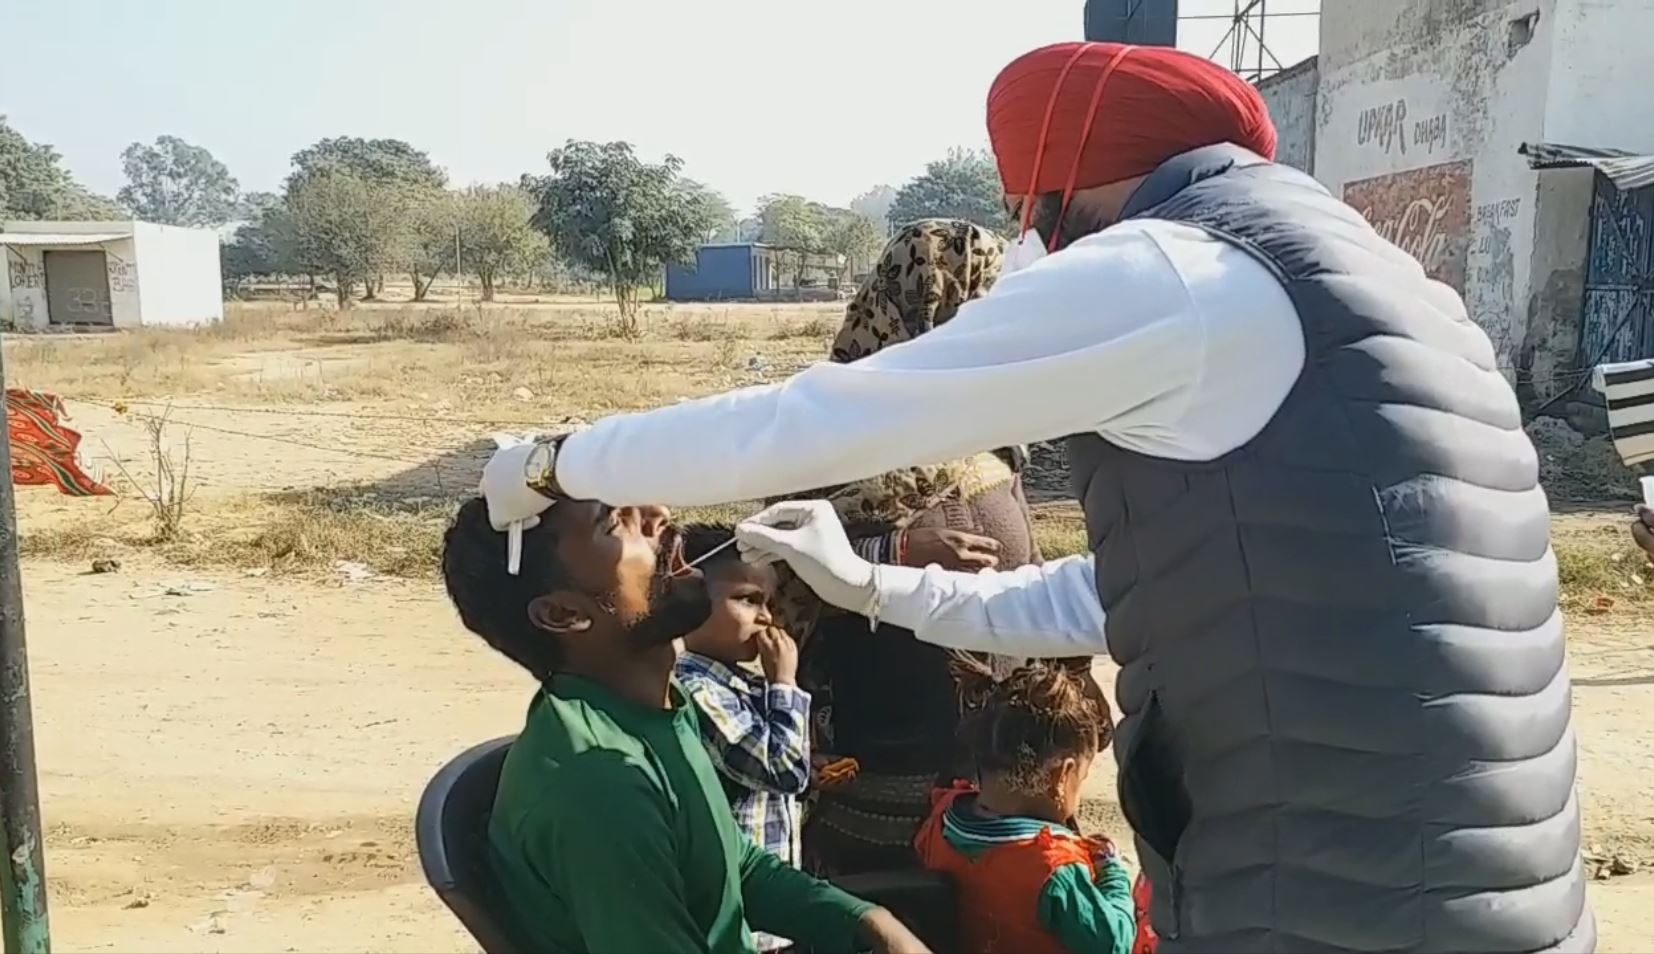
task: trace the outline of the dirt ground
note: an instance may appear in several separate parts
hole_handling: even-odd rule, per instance
[[[448,497],[474,482],[488,430],[440,408],[461,386],[368,384],[351,376],[384,372],[372,341],[324,348],[261,343],[215,357],[219,373],[182,385],[140,363],[123,370],[122,394],[176,399],[175,418],[186,422],[198,492],[190,506],[199,545],[188,559],[137,537],[148,521],[141,500],[68,499],[38,487],[20,490],[28,626],[54,938],[59,950],[272,951],[467,951],[475,948],[420,878],[411,833],[413,807],[427,778],[466,745],[517,730],[530,690],[522,675],[460,628],[435,581],[412,570],[396,576],[377,561],[403,546],[379,540],[361,570],[336,566],[360,540],[316,542],[314,560],[272,550],[268,563],[210,553],[224,541],[257,539],[283,518],[278,495],[304,490],[369,487],[407,497]],[[1570,638],[1588,856],[1610,877],[1591,886],[1605,952],[1654,951],[1654,759],[1654,604],[1600,599],[1571,614]],[[805,347],[761,338],[735,347],[699,333],[644,349],[678,377],[583,402],[598,409],[669,402],[682,379],[689,394],[781,372]],[[105,406],[115,383],[34,353],[20,363],[25,383],[100,398],[70,404],[90,458],[122,461],[140,482],[148,479],[146,439],[140,423]],[[530,417],[584,410],[565,390],[551,403],[511,396],[523,383],[505,375],[468,404]],[[1100,759],[1086,813],[1108,831],[1123,832],[1112,797],[1112,766]],[[1613,537],[1624,521],[1613,509],[1559,516],[1559,533]],[[295,393],[291,379],[317,361],[318,395]],[[89,574],[88,555],[113,555],[122,563],[117,574]],[[351,518],[375,527],[402,517],[372,512]],[[210,403],[263,410],[187,411]],[[170,338],[157,362],[173,362]],[[583,345],[601,358],[609,343]],[[281,381],[273,396],[257,389]]]

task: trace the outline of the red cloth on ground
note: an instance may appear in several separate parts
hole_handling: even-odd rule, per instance
[[[77,450],[82,438],[79,433],[63,425],[59,419],[67,416],[61,398],[53,394],[9,387],[5,392],[7,423],[9,429],[12,479],[14,485],[54,485],[64,494],[75,496],[110,495],[112,490],[85,473],[78,460]]]

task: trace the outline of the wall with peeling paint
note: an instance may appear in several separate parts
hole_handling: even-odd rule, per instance
[[[1316,57],[1311,57],[1296,65],[1264,79],[1256,85],[1266,104],[1277,131],[1277,161],[1313,174],[1317,115],[1316,108],[1319,75]]]
[[[1445,0],[1376,4],[1361,0],[1333,0],[1323,5],[1315,171],[1318,178],[1370,218],[1388,237],[1421,258],[1430,274],[1463,292],[1470,315],[1489,333],[1503,366],[1515,367],[1526,337],[1538,176],[1516,152],[1521,143],[1543,138],[1551,65],[1551,0]]]
[[[1569,382],[1565,376],[1577,362],[1580,311],[1591,199],[1590,173],[1533,172],[1516,150],[1525,141],[1654,151],[1654,97],[1634,78],[1646,72],[1629,65],[1650,63],[1649,38],[1654,36],[1654,2],[1610,2],[1606,0],[1323,0],[1317,86],[1312,92],[1292,90],[1296,105],[1275,105],[1291,88],[1284,84],[1269,101],[1283,116],[1314,102],[1313,171],[1317,178],[1368,216],[1382,232],[1421,259],[1432,275],[1462,291],[1471,316],[1486,330],[1526,400],[1544,400]]]

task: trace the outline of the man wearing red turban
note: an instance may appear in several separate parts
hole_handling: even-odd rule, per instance
[[[1120,797],[1153,889],[1153,920],[1163,951],[1591,951],[1596,940],[1580,867],[1573,731],[1547,506],[1514,395],[1460,299],[1308,176],[1271,162],[1276,138],[1257,91],[1221,67],[1175,50],[1094,43],[1043,47],[1010,63],[990,89],[987,122],[1008,202],[1023,226],[998,284],[940,328],[854,363],[814,366],[786,382],[603,421],[578,435],[500,452],[482,484],[498,529],[533,518],[563,495],[615,504],[699,504],[768,497],[1015,444],[1064,438],[1093,553],[999,574],[872,566],[852,552],[830,504],[781,504],[740,525],[737,537],[750,560],[785,560],[823,599],[944,646],[1020,657],[1109,652],[1118,664]]]

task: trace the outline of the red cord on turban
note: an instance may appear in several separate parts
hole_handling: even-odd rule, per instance
[[[1064,43],[1038,49],[1017,58],[1002,71],[991,86],[987,107],[988,130],[1006,193],[1019,196],[1089,188],[1144,175],[1175,154],[1228,141],[1272,160],[1277,137],[1266,106],[1254,86],[1209,60],[1167,47],[1134,47],[1116,43]]]

